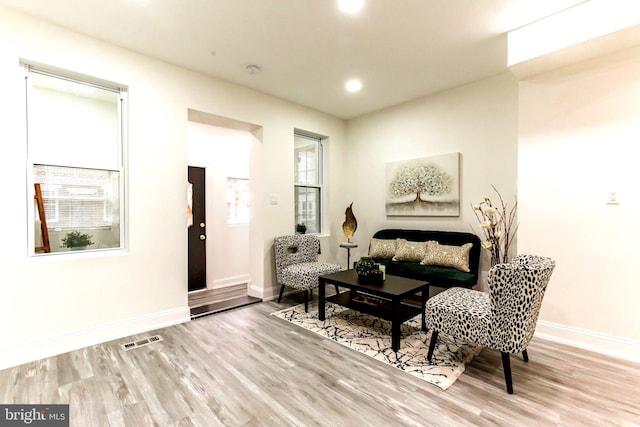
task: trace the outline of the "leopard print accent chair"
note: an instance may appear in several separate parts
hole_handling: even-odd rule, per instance
[[[276,237],[274,241],[276,275],[277,281],[281,286],[278,301],[280,303],[285,286],[303,290],[304,294],[305,312],[308,312],[308,301],[309,291],[318,286],[318,276],[340,271],[341,267],[337,264],[318,262],[318,255],[320,251],[320,242],[316,235],[299,234]]]
[[[499,264],[490,269],[488,277],[488,293],[462,288],[452,288],[444,291],[428,300],[426,306],[426,325],[432,332],[427,359],[431,361],[438,334],[442,333],[462,340],[479,344],[501,352],[508,394],[513,393],[509,355],[522,352],[524,360],[528,362],[527,347],[533,336],[543,297],[556,262],[550,258],[531,255],[518,255],[512,259],[511,263]]]

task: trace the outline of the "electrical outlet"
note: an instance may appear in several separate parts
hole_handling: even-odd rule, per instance
[[[610,205],[618,205],[619,203],[618,195],[617,192],[613,191],[612,191],[608,193],[607,204]]]
[[[274,194],[270,195],[270,205],[278,205],[278,196]]]

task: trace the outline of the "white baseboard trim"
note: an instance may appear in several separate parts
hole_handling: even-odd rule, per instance
[[[248,295],[254,297],[262,299],[263,301],[267,301],[273,299],[272,293],[262,287],[257,285],[254,283],[249,283],[248,290]]]
[[[557,342],[602,354],[634,362],[640,363],[640,342],[578,328],[563,325],[545,321],[538,321],[535,336]]]
[[[208,289],[219,289],[221,288],[250,283],[250,276],[247,274],[242,275],[232,276],[220,279],[216,279],[211,282],[211,287]]]
[[[190,321],[190,311],[188,306],[174,309],[111,323],[73,332],[68,334],[33,342],[6,350],[0,357],[0,370],[90,346],[173,325]]]
[[[259,298],[266,302],[266,301],[270,301],[277,300],[281,286],[279,285],[274,287],[266,288],[259,287],[253,284],[249,285],[248,295]],[[286,288],[283,296],[298,292],[300,292],[299,290],[291,288]],[[317,291],[317,289],[313,291]]]

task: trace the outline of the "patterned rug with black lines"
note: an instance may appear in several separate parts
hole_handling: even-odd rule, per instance
[[[440,334],[431,363],[426,359],[431,333],[420,330],[421,319],[420,314],[401,325],[401,340],[399,352],[394,352],[391,347],[391,322],[328,302],[326,306],[325,321],[319,321],[317,303],[310,303],[308,313],[305,313],[303,304],[278,311],[271,314],[350,348],[392,366],[439,387],[444,390],[451,386],[465,370],[465,364],[469,362],[482,350],[482,346],[456,341],[444,334]]]

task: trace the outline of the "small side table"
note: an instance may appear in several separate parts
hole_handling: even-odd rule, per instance
[[[347,270],[351,268],[350,265],[350,250],[354,248],[356,248],[359,246],[355,243],[349,242],[344,242],[339,245],[342,248],[346,248],[347,250]]]

